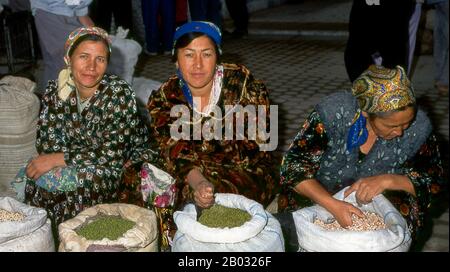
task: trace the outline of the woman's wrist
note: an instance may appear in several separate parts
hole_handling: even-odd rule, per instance
[[[391,190],[404,191],[411,194],[415,196],[415,189],[411,181],[408,176],[395,174],[386,174],[388,177],[384,179],[385,181],[385,185],[384,189],[387,190]]]
[[[209,181],[203,176],[203,175],[199,169],[198,168],[194,168],[187,174],[186,178],[186,182],[195,190],[201,183]]]

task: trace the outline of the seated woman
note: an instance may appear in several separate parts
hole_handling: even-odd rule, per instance
[[[261,137],[252,138],[247,125],[262,123],[267,126],[269,120],[269,103],[268,90],[262,82],[255,79],[247,68],[241,65],[220,63],[221,47],[221,33],[213,23],[194,21],[181,26],[175,32],[172,59],[177,69],[177,74],[168,79],[161,87],[150,96],[147,107],[151,115],[150,138],[154,148],[158,148],[163,161],[163,167],[175,180],[176,188],[172,188],[175,208],[179,208],[188,201],[194,201],[200,207],[208,207],[214,203],[214,192],[241,194],[266,206],[274,199],[279,177],[278,164],[269,150],[275,148],[262,148],[262,144],[268,144],[268,140]],[[258,115],[250,115],[245,119],[246,130],[239,131],[239,122],[244,120],[238,118],[228,122],[234,113],[238,112],[241,107],[248,109],[254,106]],[[168,222],[160,231],[165,234],[161,246],[167,246],[171,226]],[[212,122],[212,126],[219,135],[207,135],[209,130],[206,122]],[[261,117],[257,105],[263,106],[268,115]],[[227,138],[224,133],[230,132],[232,137]],[[165,220],[171,220],[169,215]]]
[[[73,217],[86,208],[101,203],[118,202],[118,190],[125,161],[132,163],[139,159],[143,153],[150,154],[147,138],[147,131],[140,121],[134,94],[127,82],[113,75],[105,75],[111,50],[108,34],[102,29],[93,27],[91,28],[79,28],[71,33],[65,45],[65,60],[67,67],[60,72],[58,79],[49,81],[46,91],[42,99],[42,107],[39,118],[36,145],[39,155],[31,159],[27,166],[20,170],[12,185],[17,188],[19,195],[28,204],[45,208],[54,228],[63,221]]]
[[[330,212],[341,226],[348,226],[352,224],[351,214],[363,216],[361,210],[350,204],[333,198],[332,195],[345,187],[350,186],[345,192],[345,196],[356,191],[356,199],[363,204],[371,202],[373,197],[381,193],[386,196],[405,218],[414,237],[423,225],[424,216],[431,202],[441,189],[443,171],[436,139],[432,132],[430,120],[422,110],[418,110],[412,87],[403,69],[398,65],[394,70],[372,65],[353,83],[352,94],[345,92],[330,95],[317,105],[298,133],[283,159],[281,170],[282,193],[279,200],[279,211],[293,211],[317,203]],[[295,249],[297,239],[291,213],[281,213],[278,217],[285,229],[289,242]]]

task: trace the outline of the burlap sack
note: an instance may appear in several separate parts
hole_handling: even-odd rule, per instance
[[[19,170],[29,159],[37,153],[35,147],[36,133],[36,129],[40,105],[38,97],[33,92],[35,87],[35,83],[28,79],[22,77],[6,76],[0,80],[0,177],[0,196],[13,196],[14,194],[10,188],[10,183],[13,179]]]

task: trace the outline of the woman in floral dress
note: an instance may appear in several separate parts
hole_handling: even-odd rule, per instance
[[[65,45],[66,52],[65,59],[67,67],[61,71],[57,80],[49,81],[46,91],[42,99],[42,107],[39,118],[36,145],[38,153],[18,174],[13,184],[22,199],[28,204],[45,208],[54,228],[63,221],[73,217],[83,210],[96,204],[118,202],[119,188],[125,162],[132,164],[142,158],[152,161],[152,153],[148,146],[147,131],[140,121],[134,93],[127,82],[113,75],[105,74],[111,50],[108,34],[102,29],[93,27],[91,28],[79,28],[71,33]]]
[[[281,168],[281,183],[283,187],[279,200],[279,211],[293,211],[317,203],[329,211],[342,226],[352,225],[351,214],[362,216],[361,210],[351,204],[332,198],[333,194],[348,186],[344,196],[356,191],[356,199],[363,204],[371,202],[373,197],[382,192],[405,218],[414,237],[423,228],[424,216],[443,185],[443,170],[436,138],[433,134],[430,121],[424,112],[417,108],[413,90],[403,68],[388,69],[381,66],[372,65],[354,82],[351,93],[343,92],[330,95],[317,105],[303,125],[284,157]],[[289,242],[295,245],[297,239],[293,230],[292,213],[281,213],[278,217],[284,226]]]
[[[177,75],[172,76],[156,91],[152,93],[147,106],[151,116],[150,138],[154,148],[158,148],[163,161],[163,169],[173,177],[175,186],[170,187],[170,180],[166,184],[166,201],[157,200],[167,208],[163,211],[167,214],[161,230],[166,236],[163,240],[163,247],[168,246],[171,228],[169,221],[173,208],[177,209],[187,202],[194,201],[199,207],[208,207],[214,203],[213,192],[241,194],[266,206],[272,201],[275,195],[279,177],[279,165],[268,148],[264,151],[261,144],[267,144],[269,140],[258,137],[252,139],[249,131],[245,130],[241,139],[236,138],[238,129],[232,130],[232,138],[226,138],[223,134],[228,128],[225,119],[233,114],[230,109],[236,110],[238,106],[263,106],[266,116],[258,114],[251,117],[246,116],[244,124],[262,121],[269,131],[269,119],[274,117],[269,115],[269,93],[265,85],[254,77],[247,68],[241,65],[220,63],[219,59],[221,54],[221,33],[215,24],[204,22],[190,22],[178,28],[174,36],[173,60],[177,69]],[[208,138],[203,134],[195,136],[194,126],[200,124],[203,130],[208,120],[217,125],[222,138]],[[158,206],[152,184],[149,179],[143,178],[143,192],[148,196],[147,203]],[[154,172],[144,166],[144,176]],[[234,118],[234,123],[235,128],[239,126]],[[184,118],[180,117],[180,113],[185,113]],[[184,132],[177,133],[184,128]]]

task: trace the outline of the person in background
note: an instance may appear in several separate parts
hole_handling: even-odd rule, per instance
[[[349,20],[349,36],[344,54],[345,66],[351,83],[372,64],[381,64],[389,69],[399,65],[408,70],[409,36],[409,22],[415,6],[415,0],[378,1],[374,1],[358,0],[354,0],[351,8]]]
[[[114,25],[116,29],[120,26],[125,29],[129,29],[130,37],[134,37],[135,35],[133,30],[132,13],[132,5],[131,0],[93,0],[89,8],[89,14],[96,26],[105,29],[109,33],[111,33],[112,21],[113,16],[114,18]]]
[[[172,40],[175,27],[175,0],[141,0],[143,19],[145,27],[145,36],[146,44],[144,52],[149,55],[157,55],[161,50],[166,54],[170,54],[172,47]],[[161,24],[157,23],[161,17]],[[162,34],[160,31],[161,28]]]
[[[43,74],[38,83],[38,92],[43,93],[48,81],[57,78],[59,71],[64,68],[64,42],[69,34],[78,27],[84,26],[88,27],[95,26],[88,14],[88,7],[92,0],[33,0],[31,3],[31,9],[34,16],[37,31],[44,65]]]
[[[435,86],[438,91],[440,95],[448,95],[448,88],[449,66],[448,60],[449,50],[449,0],[427,0],[427,4],[433,5],[435,9],[434,25],[433,36],[434,45],[433,46],[433,55],[435,67],[434,69],[435,77]]]
[[[425,0],[416,0],[416,4],[415,5],[414,10],[409,21],[409,39],[408,58],[407,71],[408,77],[412,78],[411,77],[413,62],[416,44],[419,25],[422,12],[422,7]]]
[[[226,0],[226,5],[230,15],[234,23],[234,29],[232,33],[231,32],[232,37],[237,38],[241,38],[248,35],[248,31],[249,15],[247,5],[247,0]]]
[[[188,21],[188,5],[187,0],[176,0],[176,15],[175,17],[176,27],[180,26],[184,24]]]
[[[428,211],[443,190],[444,184],[442,163],[436,138],[432,132],[431,122],[425,113],[417,107],[413,89],[404,69],[400,65],[393,69],[372,65],[359,77],[353,82],[352,93],[339,92],[326,97],[315,107],[301,128],[283,159],[281,167],[281,183],[283,188],[278,201],[278,217],[287,237],[287,242],[294,250],[298,249],[297,239],[292,215],[292,211],[315,204],[319,204],[332,214],[339,224],[344,227],[352,224],[351,215],[363,216],[362,211],[349,203],[333,198],[333,194],[348,186],[345,196],[355,192],[358,203],[365,204],[371,202],[376,195],[381,194],[386,196],[406,220],[414,241],[424,228],[424,219]]]
[[[221,29],[222,27],[221,0],[188,0],[190,16],[191,21],[207,21],[213,23]]]
[[[110,56],[111,47],[108,35],[104,30],[96,27],[76,28],[69,36],[64,46],[65,50],[64,60],[67,66],[59,73],[57,80],[50,80],[42,100],[42,107],[39,118],[36,145],[38,156],[32,158],[28,164],[20,170],[12,185],[18,193],[18,199],[24,198],[26,204],[45,208],[55,230],[58,224],[77,215],[81,211],[97,204],[118,202],[119,188],[125,164],[131,165],[141,159],[152,161],[153,154],[148,145],[147,131],[141,122],[137,110],[135,95],[128,83],[114,75],[105,74]]]

